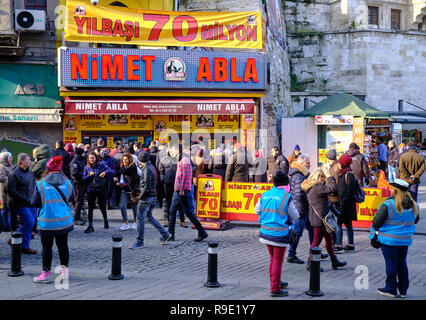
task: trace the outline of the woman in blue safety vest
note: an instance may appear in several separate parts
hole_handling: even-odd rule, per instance
[[[412,236],[416,229],[414,225],[419,221],[419,209],[418,205],[413,199],[408,191],[409,187],[408,183],[400,179],[395,179],[392,185],[393,196],[383,202],[374,218],[370,233],[371,245],[376,248],[381,248],[385,260],[387,277],[385,288],[378,288],[378,294],[389,297],[397,298],[397,289],[401,298],[405,298],[409,284],[408,269],[406,260],[408,248],[412,242]]]
[[[61,265],[60,272],[63,277],[68,277],[69,248],[68,247],[68,233],[73,230],[73,214],[68,204],[68,202],[72,195],[72,185],[69,179],[61,172],[63,160],[59,155],[47,161],[45,177],[37,181],[31,204],[33,208],[38,208],[38,215],[37,222],[41,239],[42,249],[42,260],[43,266],[42,273],[32,280],[36,283],[49,283],[53,281],[50,279],[52,258],[52,249],[54,240],[56,241]]]
[[[288,292],[284,290],[289,283],[281,281],[281,276],[283,260],[285,255],[286,248],[290,245],[292,237],[290,231],[293,222],[299,218],[299,213],[294,205],[290,193],[283,189],[289,182],[288,175],[279,170],[274,177],[274,187],[267,192],[263,193],[255,208],[255,213],[259,215],[259,221],[261,225],[260,232],[260,242],[266,244],[270,255],[269,274],[270,272],[270,297],[279,297],[288,296]]]

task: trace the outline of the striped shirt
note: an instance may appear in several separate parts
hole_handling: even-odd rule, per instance
[[[183,157],[181,161],[178,163],[174,187],[174,191],[178,191],[178,192],[186,190],[191,191],[192,181],[192,166],[188,157]]]

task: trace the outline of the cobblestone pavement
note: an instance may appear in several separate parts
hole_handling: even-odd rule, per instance
[[[251,225],[240,225],[224,231],[209,231],[209,240],[219,241],[218,266],[218,278],[221,288],[207,288],[203,284],[207,279],[207,241],[198,244],[192,240],[198,235],[195,229],[176,226],[176,241],[160,246],[160,235],[151,224],[146,224],[145,239],[145,248],[130,251],[127,246],[136,240],[136,230],[119,231],[121,215],[118,210],[109,211],[110,226],[108,230],[103,229],[100,212],[95,210],[95,233],[89,234],[84,233],[85,226],[76,228],[69,236],[70,256],[70,276],[68,289],[56,289],[54,283],[46,285],[33,283],[31,279],[41,271],[41,244],[38,235],[31,243],[31,247],[38,250],[37,255],[22,255],[22,268],[26,275],[16,278],[8,277],[7,273],[10,269],[10,249],[7,243],[9,233],[0,233],[0,299],[98,299],[189,300],[262,300],[277,299],[269,297],[269,278],[268,271],[269,255],[265,246],[258,241],[259,228]],[[340,254],[337,258],[348,262],[347,267],[337,270],[332,270],[330,260],[320,262],[325,271],[321,275],[321,289],[324,293],[323,297],[312,298],[304,293],[309,287],[309,273],[304,265],[289,264],[285,260],[283,268],[283,280],[289,282],[289,297],[279,299],[309,300],[314,299],[339,300],[390,300],[377,294],[376,290],[385,284],[385,267],[383,257],[380,250],[373,249],[369,244],[368,233],[364,231],[355,231],[356,252]],[[408,252],[408,261],[410,285],[406,299],[426,300],[426,237],[422,230],[426,230],[426,187],[421,187],[421,213],[422,219],[418,226],[418,234],[414,235],[414,241]],[[111,270],[112,234],[123,234],[122,263],[123,280],[117,281],[107,280]],[[306,231],[298,248],[298,256],[306,262],[309,248]],[[366,287],[357,289],[356,285],[368,272],[368,282],[361,281]],[[59,260],[55,246],[52,267],[59,265]],[[158,218],[161,214],[161,209],[155,209],[154,216]]]

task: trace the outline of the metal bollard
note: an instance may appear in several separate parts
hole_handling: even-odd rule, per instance
[[[12,237],[11,262],[11,270],[8,274],[9,277],[18,277],[24,275],[24,273],[21,269],[21,249],[22,237],[22,233],[18,231],[11,233]]]
[[[112,257],[112,268],[111,273],[108,277],[109,280],[121,280],[125,277],[121,274],[121,249],[123,245],[122,242],[122,238],[124,238],[120,235],[113,235],[112,238],[113,242]]]
[[[315,297],[324,295],[324,294],[320,289],[320,270],[321,252],[321,248],[315,247],[311,248],[310,262],[311,266],[310,273],[310,286],[308,291],[306,291],[306,294]]]
[[[209,287],[218,287],[221,285],[220,284],[217,280],[217,259],[218,247],[218,243],[214,241],[209,241],[208,244],[208,275],[207,282],[204,283],[204,286]]]

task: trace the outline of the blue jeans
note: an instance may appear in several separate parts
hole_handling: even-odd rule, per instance
[[[191,222],[192,222],[199,233],[199,235],[203,234],[206,232],[192,210],[195,211],[195,207],[190,207],[193,206],[194,201],[192,195],[191,197],[192,192],[186,189],[183,196],[180,195],[178,191],[175,191],[173,195],[171,208],[170,209],[169,233],[174,236],[175,233],[176,215],[177,212],[181,207],[183,212],[180,212],[180,214],[185,214]]]
[[[11,211],[8,207],[4,206],[1,213],[1,217],[3,222],[3,231],[5,230],[9,230],[11,229],[10,218]]]
[[[152,211],[155,207],[156,201],[156,197],[148,197],[150,198],[141,199],[138,204],[137,227],[138,236],[137,241],[138,243],[144,245],[145,217],[147,217],[149,222],[158,230],[164,239],[166,239],[168,235],[167,231],[163,228],[159,222],[152,216]]]
[[[397,289],[399,290],[400,294],[405,295],[407,294],[407,290],[409,286],[408,268],[407,266],[406,259],[408,250],[408,246],[391,246],[383,244],[382,243],[381,248],[384,258],[386,266],[386,276],[387,274],[385,290],[393,294],[397,295]]]
[[[388,177],[389,183],[393,183],[396,178],[396,168],[389,165],[388,166]]]
[[[130,199],[130,194],[125,192],[121,192],[120,201],[120,208],[123,220],[123,222],[127,222],[128,221],[127,212],[127,206]],[[134,203],[132,203],[132,208],[134,220],[136,223],[137,217],[137,209],[138,205]]]
[[[346,221],[345,224],[347,231],[347,238],[348,244],[353,245],[354,245],[354,234],[352,225],[352,221]],[[336,228],[336,245],[340,246],[342,245],[343,235],[342,223],[339,223],[338,221]]]
[[[33,227],[36,220],[36,211],[34,208],[28,207],[21,207],[23,208],[14,209],[14,214],[19,215],[23,224],[22,225],[18,230],[22,233],[22,248],[29,248],[29,244],[31,240],[32,232]]]
[[[288,254],[288,258],[296,256],[296,251],[301,237],[302,237],[305,226],[308,231],[308,234],[310,243],[311,245],[313,240],[314,234],[314,230],[310,223],[309,218],[309,213],[306,213],[304,216],[295,221],[294,230],[297,236],[296,241],[294,244],[290,245],[289,253]]]

